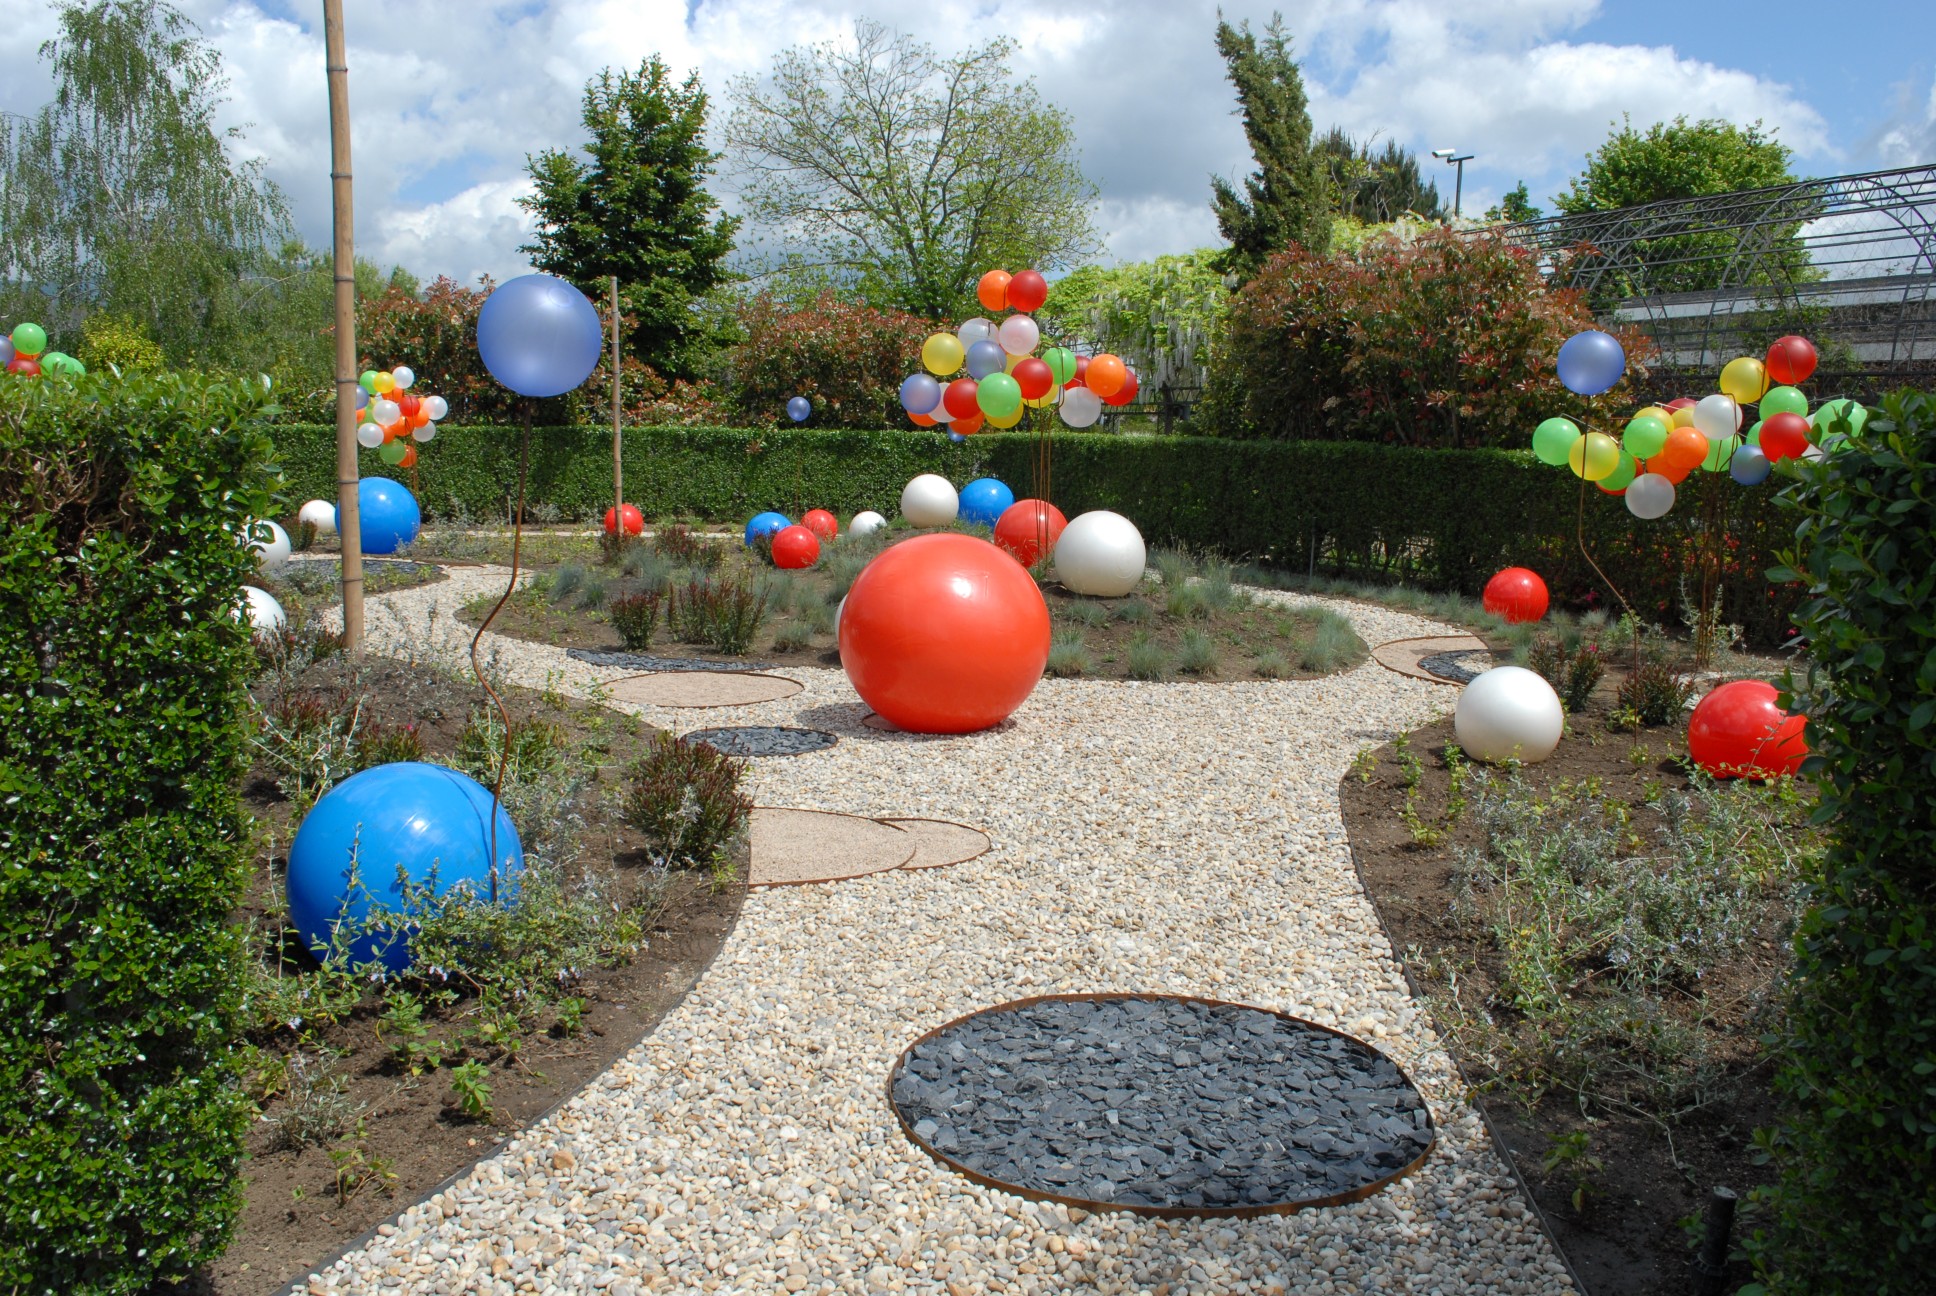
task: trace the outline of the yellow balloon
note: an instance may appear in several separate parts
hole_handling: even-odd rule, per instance
[[[1618,444],[1610,437],[1602,433],[1590,432],[1573,443],[1569,453],[1569,464],[1573,472],[1589,481],[1599,481],[1613,474],[1619,466],[1620,452]]]
[[[938,333],[929,337],[923,344],[921,355],[923,365],[933,376],[944,377],[956,373],[961,367],[965,358],[965,351],[957,337],[951,333]]]
[[[1005,363],[1005,372],[1012,374],[1016,366],[1025,356],[1005,353],[1006,358]]]
[[[374,393],[378,395],[384,395],[394,391],[396,386],[394,376],[387,372],[378,371],[373,383]]]
[[[1058,385],[1053,385],[1049,391],[1043,396],[1035,399],[1024,399],[1023,404],[1028,408],[1037,409],[1055,407],[1060,397],[1062,388]]]
[[[1671,428],[1675,425],[1673,421],[1673,412],[1660,405],[1650,405],[1639,410],[1633,418],[1652,417]]]
[[[1720,390],[1731,397],[1739,404],[1752,404],[1759,401],[1768,388],[1768,376],[1763,361],[1750,357],[1737,357],[1725,366],[1720,377]]]
[[[1022,419],[1024,412],[1022,406],[1018,405],[1010,414],[1000,418],[990,416],[986,418],[987,425],[999,429],[1009,429],[1015,427]]]
[[[1670,428],[1693,427],[1693,405],[1688,405],[1672,411],[1670,422]]]

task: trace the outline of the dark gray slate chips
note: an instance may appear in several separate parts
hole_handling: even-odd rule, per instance
[[[1419,667],[1432,675],[1466,684],[1496,664],[1489,650],[1460,649],[1419,658]]]
[[[774,669],[774,664],[656,656],[648,654],[620,651],[602,651],[573,648],[568,650],[568,657],[594,665],[648,671],[760,672]]]
[[[1227,1210],[1284,1205],[1351,1192],[1388,1178],[1421,1156],[1434,1137],[1424,1100],[1394,1064],[1366,1045],[1256,1009],[1123,996],[1096,1000],[1061,1000],[988,1010],[911,1049],[892,1077],[891,1098],[918,1141],[970,1169],[1018,1190],[1119,1206]]]
[[[684,737],[691,742],[703,743],[728,756],[741,757],[789,756],[822,750],[836,745],[837,736],[823,731],[784,726],[738,726],[705,729],[687,733]]]

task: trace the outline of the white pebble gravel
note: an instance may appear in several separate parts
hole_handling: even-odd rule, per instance
[[[655,1031],[549,1120],[520,1133],[451,1188],[404,1212],[370,1244],[310,1278],[310,1292],[997,1293],[1556,1293],[1576,1290],[1489,1140],[1420,1004],[1413,1000],[1350,863],[1335,789],[1354,753],[1448,712],[1455,691],[1366,664],[1325,680],[1196,685],[1045,679],[1011,722],[985,734],[943,738],[882,733],[859,723],[866,713],[839,670],[786,667],[806,690],[782,701],[721,711],[628,708],[679,732],[724,723],[805,725],[840,733],[828,752],[751,764],[758,804],[959,820],[986,830],[994,849],[963,866],[753,892],[713,968]],[[1403,1065],[1431,1104],[1441,1138],[1423,1170],[1364,1203],[1253,1220],[1162,1221],[1038,1204],[964,1181],[910,1146],[884,1096],[889,1065],[914,1036],[959,1015],[1024,996],[1085,990],[1188,993],[1258,1004],[1361,1035]],[[504,568],[454,568],[448,581],[371,600],[370,650],[391,655],[463,661],[470,633],[452,615],[467,598],[503,588]],[[556,648],[486,636],[505,678],[586,696],[625,671],[578,664]],[[1354,603],[1266,596],[1328,605],[1350,618],[1367,644],[1450,631],[1425,619]]]

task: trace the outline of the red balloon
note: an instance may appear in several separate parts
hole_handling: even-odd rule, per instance
[[[1549,605],[1549,593],[1544,581],[1535,571],[1522,567],[1510,567],[1499,572],[1487,582],[1483,595],[1483,605],[1486,611],[1514,624],[1536,621],[1545,615]]]
[[[412,392],[405,391],[394,394],[394,400],[405,419],[410,419],[418,413],[422,403],[420,398]]]
[[[779,530],[772,538],[771,553],[775,566],[784,569],[803,569],[811,566],[818,560],[820,549],[819,538],[806,525],[794,524]]]
[[[1016,311],[1026,313],[1039,309],[1046,301],[1049,289],[1046,279],[1034,269],[1028,269],[1015,274],[1007,285],[1007,304]]]
[[[1787,713],[1777,704],[1778,690],[1761,680],[1735,680],[1717,687],[1698,703],[1689,719],[1687,740],[1690,755],[1701,768],[1717,778],[1768,777],[1796,773],[1808,751],[1804,737],[1805,717]]]
[[[1064,387],[1077,387],[1086,386],[1086,380],[1091,357],[1081,355],[1077,355],[1075,360],[1076,368],[1074,376],[1066,383]]]
[[[1661,407],[1671,411],[1693,406],[1698,403],[1692,398],[1680,397],[1666,403]]]
[[[1103,403],[1112,406],[1123,406],[1129,404],[1135,397],[1139,388],[1139,381],[1134,371],[1126,368],[1123,385],[1112,395],[1103,397]]]
[[[1802,456],[1809,447],[1808,433],[1809,427],[1805,418],[1798,414],[1784,412],[1769,416],[1761,423],[1760,444],[1764,454],[1772,462]]]
[[[1765,359],[1765,367],[1771,380],[1781,385],[1793,385],[1805,381],[1814,371],[1818,362],[1818,355],[1814,346],[1806,339],[1793,334],[1781,338],[1771,345]]]
[[[958,533],[933,533],[902,541],[873,559],[854,582],[838,620],[840,660],[857,692],[879,715],[905,731],[928,733],[966,733],[985,729],[1005,719],[1030,695],[1047,662],[1051,632],[1049,612],[1031,575],[986,540]]]
[[[1024,399],[1039,399],[1047,394],[1054,386],[1054,372],[1047,363],[1038,357],[1031,356],[1018,361],[1011,373],[1020,388]]]
[[[1064,515],[1053,505],[1040,500],[1024,499],[1010,506],[999,517],[993,530],[994,542],[1010,554],[1025,567],[1033,566],[1040,557],[1051,551],[1067,524]]]
[[[977,297],[982,306],[991,311],[999,311],[1007,305],[1011,277],[1007,272],[1000,270],[989,270],[978,280]]]
[[[632,504],[625,504],[621,512],[615,513],[614,509],[608,508],[604,516],[604,529],[607,534],[616,534],[621,519],[626,535],[642,535],[643,519],[639,509]]]
[[[17,355],[6,366],[6,372],[16,374],[28,376],[39,376],[42,372],[37,358]]]
[[[403,456],[398,462],[397,466],[401,468],[411,468],[417,463],[417,447],[413,445],[405,445]]]
[[[943,406],[954,419],[966,419],[980,411],[977,400],[978,383],[972,378],[959,378],[948,384],[943,393]]]
[[[829,511],[822,509],[809,510],[801,519],[801,524],[822,540],[832,540],[838,533],[838,523],[836,517]]]

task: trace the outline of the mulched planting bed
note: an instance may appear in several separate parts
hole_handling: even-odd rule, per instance
[[[1366,1043],[1262,1009],[1182,998],[1118,996],[1049,997],[988,1009],[942,1028],[907,1049],[890,1077],[890,1095],[905,1129],[930,1155],[1012,1191],[1090,1206],[1154,1213],[1250,1214],[1355,1199],[1420,1163],[1434,1139],[1427,1105],[1396,1066]]]

